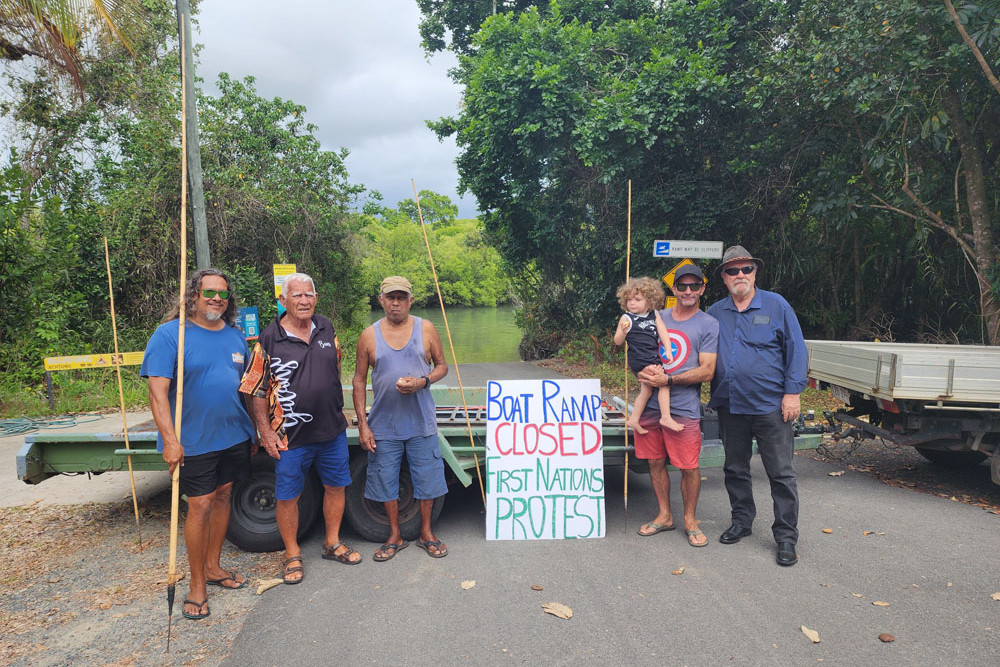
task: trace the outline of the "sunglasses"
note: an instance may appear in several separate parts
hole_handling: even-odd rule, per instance
[[[702,287],[703,283],[699,282],[688,282],[684,283],[675,283],[674,288],[677,292],[696,291]]]
[[[756,267],[754,265],[737,268],[728,268],[723,270],[724,273],[730,276],[736,276],[742,273],[747,275],[751,274],[755,271]]]
[[[230,290],[225,290],[203,289],[201,292],[202,296],[207,299],[211,299],[218,295],[220,299],[226,300],[230,297]]]

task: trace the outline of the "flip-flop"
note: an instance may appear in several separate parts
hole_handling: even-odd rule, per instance
[[[287,585],[292,585],[300,583],[304,578],[304,567],[301,565],[303,562],[301,555],[286,558],[283,563],[282,576],[283,583]],[[288,575],[296,572],[301,572],[302,576],[297,579],[289,579]],[[295,561],[301,564],[298,566],[291,566]]]
[[[430,557],[435,558],[440,558],[445,557],[448,553],[447,546],[442,544],[440,540],[433,540],[425,541],[417,540],[416,545],[425,550]],[[432,552],[430,549],[432,547],[438,549],[437,553]]]
[[[398,543],[386,543],[377,549],[372,559],[379,562],[383,562],[391,559],[401,550],[406,548],[410,544],[405,540]]]
[[[229,590],[238,590],[248,586],[248,581],[246,578],[241,582],[236,579],[237,573],[233,572],[226,572],[227,576],[219,579],[206,581],[206,585],[217,586]],[[231,581],[237,584],[236,586],[228,586],[224,584],[228,581]]]
[[[705,542],[701,543],[696,543],[691,539],[700,536],[704,537],[704,533],[699,529],[694,530],[685,530],[685,532],[688,537],[688,541],[691,546],[697,548],[704,547],[708,545],[708,540],[706,536]]]
[[[637,532],[641,536],[652,536],[661,532],[672,531],[676,529],[676,524],[665,525],[654,522],[648,522],[643,524]],[[654,528],[653,532],[644,532],[642,531],[647,528]]]
[[[360,556],[357,560],[351,560],[350,557],[359,551],[349,547],[342,542],[338,542],[331,546],[324,545],[322,553],[322,558],[328,560],[335,560],[348,565],[355,565],[361,563],[362,559]],[[343,545],[347,550],[340,554],[336,554],[336,550]]]
[[[183,606],[182,604],[182,616],[191,620],[201,620],[210,616],[210,609],[203,614],[200,613],[196,614],[191,614],[183,610]],[[207,598],[199,603],[188,598],[184,598],[184,604],[191,604],[197,606],[199,610],[207,604]]]

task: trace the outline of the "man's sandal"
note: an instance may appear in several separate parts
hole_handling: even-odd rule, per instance
[[[694,530],[685,530],[690,546],[698,548],[708,546],[708,539],[700,529],[696,529]],[[704,538],[704,541],[697,540],[699,537]]]
[[[386,543],[377,549],[372,559],[379,562],[383,562],[391,559],[401,550],[406,548],[410,544],[405,540],[398,543]]]
[[[241,576],[234,572],[224,572],[228,575],[219,579],[205,581],[207,585],[216,586],[229,590],[238,590],[248,586],[248,580],[239,581],[236,577]],[[232,582],[237,585],[227,585],[226,582]]]
[[[301,555],[290,557],[284,560],[283,564],[282,577],[283,582],[288,585],[292,585],[300,583],[304,578],[304,568],[302,565],[296,566],[291,566],[292,563],[297,562],[301,564],[304,562]],[[289,575],[300,571],[303,575],[298,578],[289,578]]]
[[[324,545],[322,553],[322,558],[328,560],[335,560],[348,565],[355,565],[361,563],[362,557],[358,551],[348,546],[342,542],[338,542],[331,546]],[[342,546],[347,550],[339,554],[335,551]],[[359,556],[357,560],[351,560],[351,556],[355,554]]]
[[[416,542],[417,546],[425,550],[430,557],[435,558],[440,558],[445,557],[448,553],[447,546],[443,545],[440,540],[433,540],[423,541],[419,540]],[[431,551],[431,548],[435,549],[437,551]]]
[[[192,620],[201,620],[210,616],[210,610],[206,610],[204,614],[200,613],[192,614],[184,611],[182,605],[182,613],[183,617]],[[207,598],[200,602],[194,601],[189,598],[185,598],[183,604],[190,604],[198,607],[199,613],[201,609],[206,606]]]

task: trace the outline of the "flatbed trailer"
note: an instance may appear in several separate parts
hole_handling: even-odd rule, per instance
[[[880,437],[896,444],[913,446],[929,460],[946,465],[972,465],[990,458],[992,481],[1000,485],[1000,346],[944,345],[807,340],[810,384],[819,389],[826,389],[849,406],[833,414],[834,419],[848,426],[842,437]]]
[[[123,433],[103,434],[39,433],[25,436],[25,443],[17,455],[18,478],[29,484],[37,484],[59,475],[127,471],[129,455],[135,471],[167,470],[162,455],[156,451],[156,428],[151,420],[129,430],[130,451],[125,450]],[[464,388],[464,402],[459,388],[438,384],[431,388],[437,406],[438,434],[449,483],[459,483],[466,487],[477,483],[476,456],[485,481],[486,393],[483,387]],[[253,473],[251,480],[233,485],[232,514],[227,536],[232,543],[246,551],[276,551],[283,547],[275,517],[274,474],[272,459],[261,451],[252,459]],[[359,445],[357,428],[350,426],[347,430],[352,483],[347,490],[345,518],[359,535],[374,542],[384,541],[388,536],[388,523],[382,505],[363,498],[368,455]],[[623,467],[626,448],[625,416],[616,406],[608,406],[603,411],[602,430],[605,467]],[[419,531],[419,506],[412,496],[412,486],[405,464],[400,479],[399,517],[404,539],[415,539]],[[700,464],[704,467],[721,467],[725,461],[715,413],[707,412],[702,420],[703,444]],[[305,533],[320,514],[323,490],[314,474],[309,480],[299,501],[300,533]],[[817,433],[796,437],[796,449],[817,448],[821,437]],[[630,456],[630,470],[646,472],[645,463]],[[436,520],[444,504],[444,496],[435,501],[432,517]],[[344,386],[345,406],[352,405],[352,387]],[[466,405],[471,426],[466,424]],[[630,433],[628,451],[632,450]]]

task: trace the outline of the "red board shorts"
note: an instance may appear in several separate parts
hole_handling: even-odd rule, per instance
[[[633,431],[636,458],[642,459],[669,459],[670,464],[681,470],[698,468],[702,441],[701,436],[700,419],[680,417],[675,415],[674,420],[683,425],[685,429],[679,433],[661,426],[656,419],[639,423],[649,431],[645,435]]]

